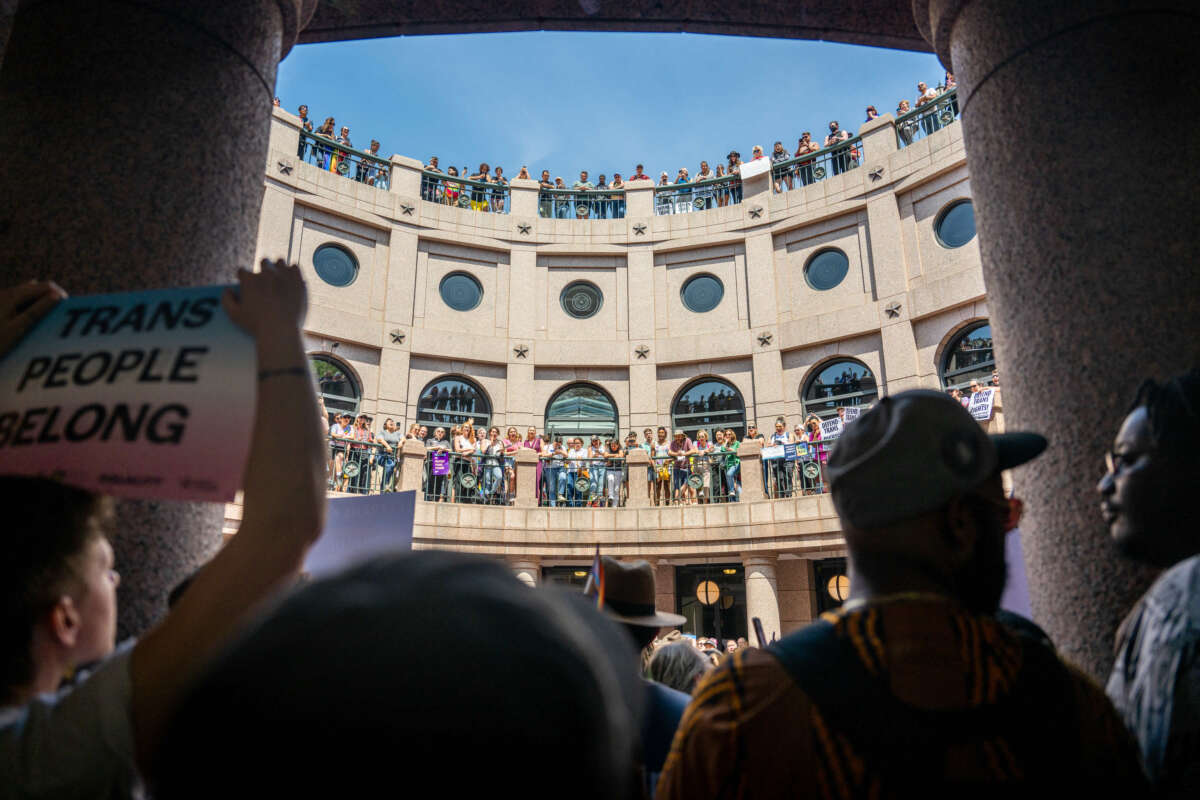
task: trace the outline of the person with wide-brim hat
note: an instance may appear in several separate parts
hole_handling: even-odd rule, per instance
[[[644,656],[635,667],[646,685],[645,707],[641,730],[642,742],[641,756],[648,797],[652,795],[683,713],[691,698],[686,694],[645,678],[646,662],[644,655],[662,628],[679,626],[686,622],[685,616],[658,610],[655,606],[656,585],[653,567],[645,560],[626,563],[604,555],[599,560],[599,573],[594,569],[585,586],[584,593],[597,599],[599,607],[606,616],[619,623],[633,638],[635,645]]]

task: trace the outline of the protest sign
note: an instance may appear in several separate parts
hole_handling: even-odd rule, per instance
[[[843,422],[841,418],[835,416],[821,421],[821,425],[822,439],[838,438],[841,434],[843,429]]]
[[[436,476],[444,476],[450,474],[450,459],[449,452],[445,450],[433,450],[430,455],[430,474]]]
[[[994,410],[995,394],[995,389],[988,388],[977,391],[971,395],[969,406],[969,411],[973,418],[981,422],[985,422],[991,419]]]
[[[844,417],[843,418],[843,422],[847,424],[857,419],[860,415],[862,411],[862,408],[858,406],[848,406],[843,408]]]
[[[742,179],[746,180],[768,172],[771,166],[770,160],[765,158],[755,159],[741,164],[739,171]]]
[[[361,497],[348,497],[329,500],[324,530],[309,552],[304,565],[304,571],[315,577],[337,572],[376,556],[410,551],[412,545],[415,502],[415,490]]]
[[[221,286],[67,298],[56,306],[0,363],[0,469],[9,474],[42,475],[93,490],[124,497],[219,501],[231,500],[239,488],[251,436],[256,390],[256,356],[253,338],[233,324],[220,305]]]
[[[795,461],[797,458],[797,444],[783,444],[784,452],[784,459],[790,461]]]
[[[785,447],[782,445],[774,445],[772,446],[762,447],[760,457],[763,460],[783,458],[785,455]]]

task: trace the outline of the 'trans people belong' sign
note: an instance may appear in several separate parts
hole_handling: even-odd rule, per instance
[[[240,485],[252,427],[256,387],[256,356],[253,338],[234,325],[220,305],[222,286],[68,298],[59,304],[0,363],[0,473],[42,475],[93,490],[124,497],[220,501],[231,500]]]

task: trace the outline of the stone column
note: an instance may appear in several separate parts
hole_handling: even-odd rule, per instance
[[[766,637],[769,641],[773,638],[778,639],[782,635],[781,629],[775,564],[776,560],[773,556],[751,555],[743,555],[743,562],[746,590],[747,629],[750,633],[749,640],[754,638],[753,618],[757,617],[761,620]]]
[[[630,451],[627,455],[628,474],[627,479],[628,496],[625,507],[634,508],[645,508],[650,506],[648,469],[650,464],[650,455],[639,448]]]
[[[276,68],[315,8],[315,0],[200,1],[124,3],[104,0],[67,0],[63,2],[22,4],[14,19],[0,74],[0,101],[13,132],[35,132],[22,138],[18,156],[0,163],[0,244],[6,255],[0,280],[6,285],[36,277],[54,278],[73,294],[232,282],[237,267],[249,267],[255,251]],[[113,543],[123,578],[119,594],[119,636],[138,634],[164,613],[166,592],[211,557],[221,542],[222,504],[122,502]]]
[[[524,559],[522,560],[510,560],[510,566],[518,580],[531,587],[536,587],[540,581],[540,563],[535,559]]]
[[[1052,441],[1046,455],[1014,474],[1015,489],[1027,501],[1023,541],[1034,615],[1066,656],[1103,681],[1111,665],[1114,629],[1152,576],[1118,558],[1100,519],[1094,490],[1103,457],[1138,383],[1147,376],[1165,377],[1200,363],[1200,338],[1194,334],[1200,313],[1200,240],[1192,233],[1200,210],[1195,184],[1195,159],[1200,150],[1200,126],[1184,123],[1160,131],[1146,124],[1168,108],[1191,109],[1200,102],[1200,21],[1191,2],[1126,3],[1104,0],[1057,4],[995,0],[947,3],[917,0],[916,18],[941,58],[956,73],[988,301],[1005,395],[1007,428],[1041,430]]]
[[[742,488],[741,502],[761,502],[765,499],[762,470],[761,448],[757,441],[752,442],[742,442],[739,447],[740,469]]]
[[[534,450],[522,447],[515,452],[514,456],[516,475],[516,488],[515,507],[530,508],[536,507],[538,502],[536,492],[537,477],[538,455]]]
[[[415,490],[418,494],[418,500],[422,498],[426,449],[423,443],[413,439],[407,439],[402,442],[400,457],[400,462],[397,467],[399,471],[397,490],[402,491]]]

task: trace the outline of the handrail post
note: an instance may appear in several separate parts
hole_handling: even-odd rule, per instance
[[[650,458],[649,453],[639,447],[628,451],[626,458],[628,496],[625,507],[642,508],[650,507],[648,470],[650,465]]]
[[[863,124],[859,132],[865,157],[864,161],[868,168],[872,168],[876,165],[887,165],[888,157],[899,149],[894,117],[889,113],[885,113],[875,119]]]
[[[631,226],[636,220],[648,221],[653,214],[654,184],[652,180],[625,181],[626,201],[626,219],[630,221]]]
[[[536,486],[537,477],[538,455],[533,449],[522,447],[514,453],[514,467],[516,474],[516,492],[514,502],[514,507],[527,508],[532,508],[537,505]]]
[[[390,160],[391,166],[389,192],[414,201],[420,198],[422,163],[416,159],[398,155],[393,155]]]
[[[422,497],[423,487],[423,476],[426,451],[424,444],[414,439],[408,439],[403,442],[400,455],[398,490],[403,491],[414,490],[418,492],[418,497]]]
[[[742,499],[748,502],[753,502],[765,498],[763,479],[761,449],[760,443],[753,441],[743,441],[738,448],[738,455],[740,459],[740,469],[742,485]]]
[[[535,180],[514,178],[509,181],[509,214],[513,219],[522,218],[526,220],[536,219],[538,212],[538,184]]]

